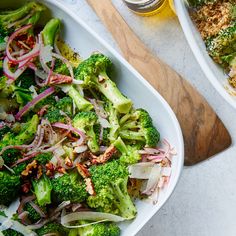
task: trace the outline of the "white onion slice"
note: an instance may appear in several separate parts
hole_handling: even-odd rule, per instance
[[[78,228],[86,226],[87,225],[72,225],[74,226],[68,225],[68,223],[80,220],[84,220],[97,221],[91,224],[93,224],[106,221],[117,222],[121,222],[125,220],[125,218],[115,215],[107,213],[95,212],[75,212],[62,216],[61,219],[61,223],[64,227],[69,228]],[[88,225],[90,225],[89,223]]]
[[[103,128],[110,128],[111,126],[107,119],[104,118],[100,116],[98,116],[98,119],[100,123]]]
[[[141,179],[149,179],[152,169],[154,165],[154,163],[150,162],[142,162],[140,163],[139,163],[129,166],[129,170],[130,176],[129,176],[130,178]]]
[[[77,153],[81,153],[85,152],[88,148],[87,145],[84,145],[76,147],[75,146],[74,151]]]
[[[145,189],[142,193],[145,194],[150,195],[156,187],[161,176],[161,169],[162,169],[160,165],[156,164],[157,165],[154,165],[150,174],[149,178],[147,182],[147,185]]]

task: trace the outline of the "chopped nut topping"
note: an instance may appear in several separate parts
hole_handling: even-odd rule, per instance
[[[66,157],[65,160],[65,165],[69,167],[73,167],[73,163],[69,157]]]
[[[85,178],[86,190],[89,194],[93,196],[96,195],[94,188],[94,186],[92,182],[91,178]]]
[[[92,160],[93,165],[94,164],[99,163],[104,163],[108,161],[117,151],[117,149],[112,145],[108,147],[104,153],[104,154],[101,155]]]
[[[22,171],[21,175],[26,177],[27,176],[31,174],[32,174],[32,172],[38,168],[37,163],[36,159],[35,161],[34,159],[32,162],[27,165],[25,170],[23,171]]]
[[[76,164],[77,169],[80,175],[84,178],[86,178],[90,176],[89,170],[84,166],[83,165],[78,163],[79,164]]]
[[[193,12],[192,17],[198,28],[200,32],[203,39],[214,36],[221,30],[227,28],[230,24],[232,19],[231,18],[231,3],[230,3],[226,1],[218,1],[214,3],[211,2],[206,4],[199,9],[194,13]]]

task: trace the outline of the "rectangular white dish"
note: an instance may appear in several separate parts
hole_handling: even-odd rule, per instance
[[[236,108],[236,91],[229,86],[227,79],[228,76],[224,73],[223,69],[214,62],[207,53],[205,45],[198,30],[192,21],[190,17],[187,5],[184,0],[174,0],[175,8],[180,22],[186,38],[193,53],[206,76],[215,88],[227,102],[235,108]]]
[[[123,93],[133,100],[135,107],[143,107],[149,111],[153,119],[155,125],[161,133],[161,138],[167,139],[175,148],[178,154],[173,158],[172,169],[172,173],[168,188],[163,192],[160,195],[158,204],[154,205],[141,201],[137,201],[136,204],[138,211],[137,218],[133,221],[121,224],[122,232],[122,236],[130,236],[135,235],[152,216],[157,212],[170,196],[174,189],[179,179],[183,164],[184,154],[183,139],[179,124],[173,112],[169,106],[165,101],[151,85],[145,81],[139,73],[133,68],[115,51],[108,45],[83,22],[77,15],[66,8],[64,4],[54,0],[45,0],[40,2],[46,5],[50,10],[47,15],[50,16],[61,18],[63,24],[62,31],[62,37],[65,41],[67,43],[84,58],[88,57],[93,51],[99,51],[110,57],[114,64],[114,73],[113,77],[116,82]],[[19,1],[9,0],[1,0],[0,8],[11,7],[15,8],[26,1],[21,0]]]

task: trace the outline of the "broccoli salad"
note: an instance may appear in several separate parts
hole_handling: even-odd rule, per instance
[[[231,86],[236,89],[236,5],[235,0],[188,0],[189,4],[191,8],[191,15],[196,25],[199,30],[204,41],[208,52],[215,62],[222,66],[228,76],[228,81]]]
[[[148,112],[142,108],[138,109],[134,108],[131,100],[121,93],[112,79],[112,62],[108,57],[98,52],[92,54],[88,59],[81,59],[60,37],[61,20],[53,17],[43,26],[38,23],[47,7],[35,2],[30,2],[15,10],[7,10],[0,12],[0,196],[0,235],[10,236],[33,235],[117,236],[121,234],[119,222],[134,219],[138,213],[135,204],[136,199],[151,199],[153,203],[157,203],[159,191],[167,186],[170,179],[172,157],[176,152],[165,139],[160,143],[160,136]]]

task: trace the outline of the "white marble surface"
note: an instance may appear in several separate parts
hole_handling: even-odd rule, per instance
[[[170,199],[165,205],[146,225],[138,234],[138,236],[236,236],[236,230],[236,146],[232,144],[232,147],[211,159],[192,167],[185,167],[179,183],[176,189]],[[146,18],[137,16],[130,12],[124,5],[121,0],[113,0],[113,2],[127,22],[141,39],[151,50],[156,55],[157,55],[193,84],[204,96],[212,106],[230,131],[233,141],[236,139],[236,111],[232,108],[221,98],[210,84],[197,63],[185,39],[177,18],[173,13],[166,9],[161,15]],[[77,4],[72,4],[69,6],[96,31],[103,38],[107,41],[119,51],[119,50],[113,39],[87,4],[85,0],[77,0]],[[66,2],[76,2],[76,0],[63,0]]]

